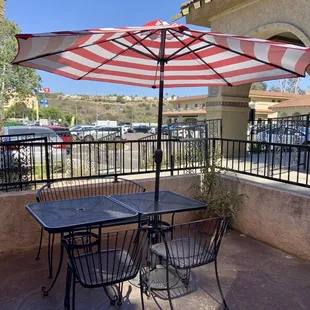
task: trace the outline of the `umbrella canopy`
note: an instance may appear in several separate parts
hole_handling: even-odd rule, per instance
[[[234,86],[254,82],[304,76],[307,68],[310,63],[310,49],[286,44],[225,34],[192,30],[186,26],[178,24],[171,24],[158,20],[140,27],[102,28],[87,30],[17,35],[19,50],[13,64],[25,66],[46,71],[77,80],[89,80],[125,84],[146,87],[159,88],[158,123],[158,130],[157,149],[154,156],[156,164],[155,195],[155,201],[158,201],[160,171],[162,158],[161,143],[162,112],[164,87],[219,86]]]
[[[161,21],[154,21],[142,27],[114,28],[101,28],[89,30],[17,35],[19,46],[19,51],[13,63],[58,74],[72,79],[119,83],[137,86],[150,87],[159,87],[160,76],[159,71],[159,60],[165,61],[164,87],[214,86],[234,86],[242,84],[273,79],[304,76],[306,69],[310,62],[310,56],[309,49],[286,44],[225,34],[192,30],[183,25],[177,24],[171,24]]]

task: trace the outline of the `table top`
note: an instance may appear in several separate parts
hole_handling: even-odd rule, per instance
[[[127,218],[131,218],[137,216],[137,212],[133,211],[105,196],[95,196],[91,197],[74,199],[62,200],[51,202],[44,202],[26,205],[27,209],[41,225],[46,230],[50,232],[66,232],[73,228],[81,227],[89,225],[99,225],[104,223],[115,222]]]
[[[156,204],[154,201],[154,192],[149,192],[130,194],[114,195],[110,197],[116,201],[121,203],[126,206],[141,214],[150,216],[152,215],[156,215],[172,213],[190,211],[202,209],[206,207],[206,204],[172,192],[166,191],[160,191],[159,196],[159,202]]]

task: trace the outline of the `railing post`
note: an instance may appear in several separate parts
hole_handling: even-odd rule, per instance
[[[309,130],[310,122],[309,124],[310,115],[309,113],[306,117],[306,122],[305,126],[306,124],[305,137],[305,144],[307,147],[309,140],[308,142],[309,134]],[[303,168],[306,169],[307,154],[308,148],[305,148],[304,157],[304,161]]]
[[[50,176],[50,167],[49,154],[48,150],[47,137],[43,137],[44,141],[45,150],[46,164],[46,176],[48,181],[49,181],[51,177]]]
[[[172,149],[172,137],[171,133],[170,124],[168,124],[168,140],[169,138],[168,146],[169,150],[168,152],[170,159],[170,166],[171,164],[170,171],[170,175],[173,176],[174,174],[174,153]]]
[[[215,150],[216,146],[216,143],[215,138],[212,138],[212,167],[215,168],[216,159],[215,158],[216,154]]]
[[[269,136],[268,143],[266,148],[267,156],[267,176],[269,176],[271,175],[270,166],[270,159],[271,151],[271,147],[270,143],[272,142],[272,119],[270,118],[268,118],[268,126]],[[272,175],[273,173],[273,166],[272,168]]]

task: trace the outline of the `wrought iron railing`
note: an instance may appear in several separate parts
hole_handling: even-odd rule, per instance
[[[32,189],[40,184],[53,180],[71,179],[76,177],[87,178],[91,176],[117,176],[136,175],[155,172],[155,165],[153,159],[153,154],[156,147],[156,140],[131,140],[82,142],[64,142],[60,143],[48,142],[47,138],[39,138],[0,143],[0,191]],[[192,138],[190,139],[166,139],[162,140],[163,159],[161,171],[167,172],[171,175],[187,173],[200,173],[202,169],[208,167],[212,164],[219,168],[236,172],[303,186],[310,187],[309,175],[310,161],[310,146],[306,145],[286,143],[276,143],[215,138]]]
[[[310,145],[262,142],[241,140],[223,139],[217,139],[215,138],[208,141],[209,159],[218,168],[263,178],[303,186],[310,187],[309,173],[310,165]]]
[[[156,145],[156,140],[146,140],[142,141],[136,140],[129,141],[125,140],[112,141],[74,142],[67,142],[57,143],[44,141],[43,143],[42,138],[34,139],[42,141],[17,141],[13,143],[0,143],[0,156],[3,158],[17,158],[18,165],[14,169],[14,178],[11,177],[12,166],[11,166],[12,160],[6,161],[5,164],[0,162],[3,174],[0,180],[0,190],[6,190],[13,188],[19,189],[30,188],[35,188],[37,184],[46,182],[50,180],[68,179],[77,177],[86,178],[92,176],[108,176],[127,175],[149,173],[155,173],[155,165],[153,161],[153,155]],[[171,175],[177,172],[183,171],[188,172],[199,172],[200,168],[206,166],[207,157],[207,153],[205,149],[206,143],[206,139],[195,139],[190,141],[186,139],[182,141],[175,139],[166,139],[162,141],[163,156],[162,171],[169,171]],[[27,150],[27,154],[31,154],[31,161],[28,156],[23,156],[22,150]]]

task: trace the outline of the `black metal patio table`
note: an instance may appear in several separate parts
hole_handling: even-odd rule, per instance
[[[136,212],[141,216],[149,216],[154,226],[159,225],[161,215],[178,213],[190,211],[201,210],[205,208],[207,204],[169,191],[159,191],[159,202],[154,202],[154,192],[148,192],[129,194],[113,195],[111,198]],[[149,279],[148,284],[150,289],[164,289],[167,287],[166,278],[166,269],[161,266],[157,266],[153,271],[149,272],[148,279]],[[170,287],[176,284],[178,280],[178,277],[172,273],[169,279]],[[138,285],[140,279],[136,279],[133,284]]]
[[[114,195],[110,197],[117,202],[119,202],[125,206],[142,215],[152,216],[190,211],[200,210],[206,207],[205,203],[198,201],[192,199],[173,192],[167,191],[159,191],[159,201],[157,202],[154,201],[154,192],[148,192],[129,194]]]
[[[104,225],[105,227],[110,223],[116,224],[122,220],[137,217],[137,212],[105,196],[96,196],[92,197],[88,197],[75,199],[62,200],[50,202],[45,202],[26,205],[26,208],[42,227],[47,231],[51,233],[59,233],[62,235],[67,232],[81,228]],[[42,287],[43,294],[48,296],[48,294],[55,284],[62,266],[64,251],[62,245],[61,247],[60,259],[57,272],[49,289]]]

